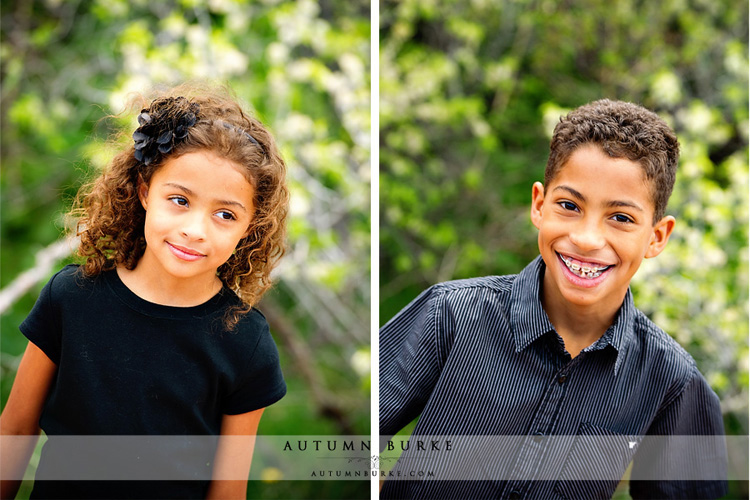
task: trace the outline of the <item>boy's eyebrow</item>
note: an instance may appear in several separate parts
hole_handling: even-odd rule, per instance
[[[607,207],[627,207],[635,209],[644,213],[644,209],[638,205],[632,202],[626,201],[614,200],[607,203]]]
[[[627,207],[635,209],[639,211],[644,212],[645,210],[639,205],[635,203],[630,201],[618,200],[612,200],[606,203],[606,207]],[[568,186],[564,185],[556,186],[553,191],[559,190],[563,190],[568,192],[574,197],[585,203],[586,199],[584,195],[576,190]]]
[[[572,188],[565,185],[561,185],[556,187],[553,191],[562,190],[569,192],[572,196],[578,199],[583,202],[587,202],[585,196],[576,190]]]
[[[196,193],[188,188],[179,184],[175,183],[168,182],[163,185],[176,188],[182,190],[186,194],[190,196],[197,197]],[[245,206],[239,202],[230,200],[216,200],[217,203],[221,205],[227,205],[234,206],[238,207],[247,213],[247,210]]]

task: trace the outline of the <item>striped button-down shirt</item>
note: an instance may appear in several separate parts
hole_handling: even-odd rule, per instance
[[[725,494],[726,482],[719,477],[727,464],[722,437],[695,446],[698,437],[724,434],[719,402],[687,352],[635,307],[629,290],[614,322],[602,337],[572,359],[544,311],[540,298],[545,265],[540,256],[518,275],[475,278],[438,284],[426,290],[380,330],[380,436],[392,436],[419,415],[419,420],[404,452],[383,487],[381,498],[609,498],[632,460],[632,479],[629,487],[633,498],[714,498]],[[694,436],[672,449],[643,441],[649,436]],[[688,446],[701,449],[686,462],[675,458],[676,448],[683,458],[696,453],[685,453]],[[712,470],[699,479],[686,470],[707,470]],[[415,445],[422,441],[438,443],[431,449]],[[451,435],[454,449],[445,445]],[[594,437],[587,447],[584,437]],[[463,454],[457,452],[463,438]]]

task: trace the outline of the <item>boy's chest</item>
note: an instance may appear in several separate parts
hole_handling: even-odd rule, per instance
[[[418,429],[428,434],[561,435],[576,435],[583,424],[596,426],[617,434],[630,435],[644,434],[659,408],[666,387],[659,387],[644,371],[621,369],[615,374],[617,351],[610,346],[583,351],[572,359],[563,350],[553,331],[519,352],[500,335],[490,333],[474,335],[470,341],[457,338],[434,390],[423,412]],[[439,418],[447,414],[454,415],[451,419]]]
[[[641,435],[645,434],[659,409],[663,394],[643,372],[614,373],[617,352],[610,347],[582,352],[572,360],[558,345],[558,339],[552,334],[517,353],[512,345],[475,334],[470,342],[456,341],[442,371],[438,382],[418,422],[414,435],[452,436],[451,456],[421,458],[411,455],[424,468],[434,467],[450,477],[479,481],[494,478],[508,479],[490,488],[507,493],[525,487],[529,478],[540,480],[536,486],[543,498],[576,497],[565,490],[580,473],[575,464],[586,463],[593,448],[607,457],[608,462],[597,469],[608,477],[620,478],[635,455]],[[451,470],[457,464],[475,464],[459,471]],[[613,490],[618,480],[600,486]]]

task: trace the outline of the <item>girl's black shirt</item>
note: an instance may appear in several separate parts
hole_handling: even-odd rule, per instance
[[[45,353],[58,367],[41,415],[40,426],[48,436],[78,436],[165,435],[178,436],[219,435],[223,414],[239,414],[263,408],[281,399],[286,392],[277,349],[264,316],[256,308],[247,313],[232,331],[226,331],[223,321],[227,308],[240,303],[240,299],[226,287],[205,303],[192,307],[172,307],[149,302],[139,297],[124,285],[114,270],[91,277],[85,277],[77,265],[68,265],[46,284],[30,314],[20,326],[22,333]],[[50,464],[45,456],[51,441],[45,445],[37,474],[38,480]],[[205,495],[206,481],[191,481],[197,496]],[[44,491],[58,499],[60,486],[54,492]],[[160,492],[153,497],[172,496]]]

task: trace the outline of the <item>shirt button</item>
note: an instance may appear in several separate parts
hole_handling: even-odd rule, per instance
[[[567,376],[565,375],[560,375],[557,380],[558,384],[562,385],[562,384],[566,382],[567,378]]]
[[[533,441],[536,443],[540,443],[543,439],[544,435],[542,432],[536,432],[533,437]]]
[[[521,498],[521,496],[520,492],[513,490],[515,491],[511,491],[508,498],[512,500],[517,500]]]

